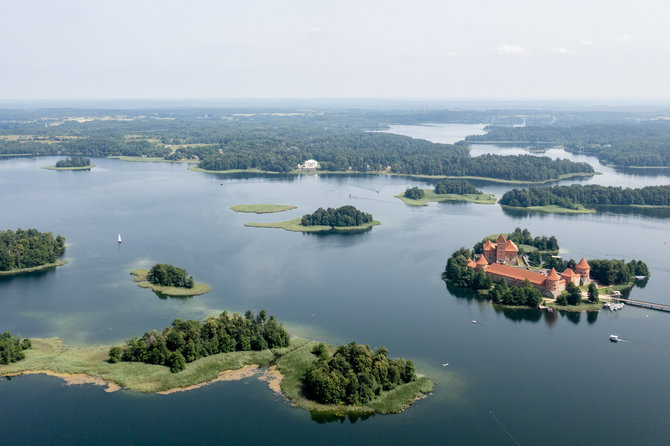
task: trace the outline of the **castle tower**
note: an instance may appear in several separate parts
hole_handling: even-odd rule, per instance
[[[496,261],[501,261],[505,259],[505,253],[506,241],[505,237],[501,234],[500,234],[497,240],[496,245]]]
[[[554,293],[558,291],[560,278],[554,268],[552,268],[545,281],[546,287],[550,292]]]
[[[585,259],[586,258],[582,258],[578,264],[577,264],[575,269],[577,274],[580,276],[580,280],[581,284],[585,284],[591,282],[590,275],[590,267]]]
[[[486,259],[484,255],[480,255],[480,256],[476,262],[476,271],[486,270],[487,269],[489,264]]]

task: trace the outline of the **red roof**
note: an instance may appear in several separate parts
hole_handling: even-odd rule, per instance
[[[517,251],[519,251],[517,247],[513,241],[509,240],[508,242],[507,240],[505,247],[505,251],[519,252]]]
[[[573,269],[568,268],[562,273],[561,272],[561,277],[573,277],[578,275],[572,270]]]
[[[586,258],[582,258],[578,264],[577,263],[576,268],[581,269],[589,269],[590,271],[590,267],[585,259]]]
[[[475,268],[476,264],[470,257],[469,259],[468,257],[466,266],[468,267]]]
[[[496,249],[496,244],[491,242],[490,240],[486,240],[483,245],[483,248],[485,251],[492,250]]]
[[[484,256],[482,255],[481,255],[476,262],[477,265],[487,265],[488,263]]]
[[[547,277],[540,273],[523,269],[511,267],[503,264],[499,264],[492,264],[488,267],[487,272],[493,274],[504,277],[511,278],[522,281],[526,279],[533,284],[543,286]]]
[[[557,273],[553,267],[552,269],[548,275],[545,277],[549,280],[560,280],[560,279]]]
[[[498,243],[505,243],[506,241],[505,236],[504,238],[503,234],[500,234],[497,240]]]

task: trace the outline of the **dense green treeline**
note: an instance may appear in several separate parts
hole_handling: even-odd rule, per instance
[[[257,316],[248,310],[243,317],[235,312],[231,317],[225,310],[220,316],[207,318],[204,322],[192,320],[185,321],[175,318],[171,327],[167,327],[160,332],[155,330],[145,333],[140,339],[132,338],[122,347],[112,347],[109,352],[109,362],[134,361],[169,366],[174,373],[183,370],[186,364],[199,358],[215,354],[236,351],[264,350],[269,348],[286,347],[290,342],[290,337],[281,324],[272,316],[268,317],[263,309]]]
[[[325,209],[321,208],[317,209],[313,214],[307,214],[302,217],[301,224],[304,226],[320,226],[343,227],[360,226],[373,221],[372,215],[361,211],[350,205],[346,205],[336,209],[332,208]]]
[[[0,231],[0,271],[8,271],[18,269],[31,268],[55,262],[57,257],[64,253],[65,245],[65,238],[60,235],[54,238],[51,232],[42,233],[34,229],[23,230],[19,228],[15,232],[11,230],[4,231]]]
[[[613,285],[626,284],[635,280],[635,276],[649,277],[650,273],[647,264],[640,260],[632,260],[626,264],[623,260],[613,260],[593,259],[588,261],[591,268],[590,274],[591,278],[603,285]]]
[[[421,199],[425,197],[425,193],[423,189],[416,187],[411,187],[413,188],[409,188],[404,192],[404,196],[408,198],[416,200]]]
[[[558,252],[560,248],[555,236],[545,236],[545,235],[533,237],[530,233],[528,229],[524,228],[516,227],[514,231],[506,235],[506,239],[514,241],[517,245],[528,245],[537,248],[537,250],[542,251]],[[486,239],[476,244],[473,248],[474,254],[479,254],[483,253],[483,244]],[[524,248],[519,246],[520,253],[526,253]]]
[[[507,192],[500,198],[499,203],[504,205],[520,207],[555,205],[571,209],[577,209],[581,205],[588,207],[600,205],[637,205],[670,206],[670,185],[660,186],[649,186],[642,188],[634,189],[610,186],[588,185],[573,184],[569,186],[533,187],[526,189],[514,189]]]
[[[473,135],[466,138],[468,142],[489,141],[519,142],[531,144],[544,143],[563,144],[567,151],[595,156],[602,162],[623,166],[670,166],[670,123],[666,121],[643,121],[636,123],[623,123],[611,124],[599,123],[566,127],[560,126],[493,127],[486,135]]]
[[[435,184],[434,190],[436,194],[457,194],[461,195],[470,194],[481,194],[482,192],[474,187],[472,184],[467,181],[463,180],[444,180]]]
[[[61,160],[56,163],[56,168],[75,167],[81,167],[90,166],[91,163],[89,158],[83,157],[75,156]]]
[[[305,393],[308,398],[324,404],[339,404],[356,405],[368,403],[383,391],[393,390],[397,386],[417,380],[413,362],[402,358],[388,359],[388,350],[384,347],[380,347],[374,352],[366,345],[359,345],[353,342],[338,347],[331,358],[325,344],[319,344],[311,351],[317,356],[317,360],[310,366],[303,380]]]
[[[29,338],[22,339],[19,337],[14,337],[11,332],[5,332],[0,335],[0,364],[5,365],[10,363],[19,361],[25,358],[24,350],[31,349],[31,342]]]
[[[193,276],[188,276],[187,271],[181,268],[176,267],[169,264],[155,264],[149,271],[147,278],[149,282],[155,285],[188,288],[193,288],[194,284]]]

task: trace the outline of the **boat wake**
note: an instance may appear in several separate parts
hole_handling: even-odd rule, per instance
[[[502,423],[492,410],[489,411],[489,412],[491,416],[497,425],[507,436],[512,442],[518,446],[520,446],[520,444],[516,439]]]

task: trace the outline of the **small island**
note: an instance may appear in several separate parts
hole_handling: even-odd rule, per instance
[[[188,275],[186,270],[167,264],[155,264],[150,270],[142,269],[137,269],[130,272],[130,274],[136,276],[134,280],[143,288],[150,288],[155,292],[160,295],[175,297],[187,297],[205,294],[212,290],[208,285],[201,283],[194,283],[193,277]]]
[[[526,189],[513,189],[504,193],[499,202],[504,208],[549,213],[595,213],[599,209],[608,209],[612,207],[653,208],[670,208],[670,185],[660,186],[651,186],[635,189],[610,186],[572,184],[568,186],[537,187]]]
[[[0,275],[8,275],[32,272],[64,265],[68,261],[57,259],[65,252],[65,238],[59,235],[55,238],[51,232],[40,232],[35,229],[24,230],[20,228],[15,231],[9,230],[0,232]]]
[[[55,166],[47,166],[42,168],[49,170],[89,170],[97,165],[91,163],[89,158],[83,157],[74,156],[69,158],[58,161]]]
[[[457,286],[476,290],[479,294],[496,304],[513,307],[545,308],[576,312],[583,311],[598,311],[603,305],[600,299],[615,291],[631,288],[639,278],[646,280],[649,276],[649,269],[643,261],[635,260],[626,263],[622,260],[607,260],[595,259],[588,261],[583,257],[578,263],[571,259],[567,261],[558,256],[558,244],[555,237],[531,237],[527,229],[517,229],[507,237],[501,233],[494,243],[488,237],[476,244],[472,250],[461,248],[453,253],[447,262],[443,276],[444,280]],[[521,243],[517,246],[514,239]]]
[[[269,213],[277,213],[295,209],[298,207],[291,205],[269,204],[242,204],[238,205],[235,205],[229,208],[235,212],[248,213],[262,214]]]
[[[278,228],[295,232],[334,233],[348,233],[352,234],[366,231],[381,223],[373,219],[372,215],[361,211],[352,206],[347,205],[336,209],[331,208],[326,209],[320,208],[312,214],[307,214],[302,217],[282,222],[268,223],[244,223],[246,227]]]
[[[395,196],[407,204],[413,206],[427,206],[429,202],[441,202],[452,201],[469,202],[481,204],[495,204],[496,200],[495,196],[491,194],[485,194],[478,190],[470,183],[464,180],[444,180],[436,184],[433,190],[425,189],[417,187],[408,188],[404,193]]]
[[[299,338],[291,339],[281,323],[261,310],[257,315],[248,310],[244,315],[224,313],[201,321],[175,319],[170,327],[145,333],[142,337],[129,339],[122,346],[77,348],[67,348],[60,339],[33,339],[31,349],[22,361],[0,366],[0,376],[42,373],[62,378],[71,384],[90,383],[107,386],[106,392],[122,389],[139,392],[166,394],[194,389],[214,382],[244,379],[256,375],[267,382],[270,388],[296,405],[312,412],[340,416],[400,412],[432,391],[434,384],[429,378],[415,373],[413,361],[400,358],[388,359],[388,349],[381,347],[374,352],[367,346],[354,343],[337,347]]]

